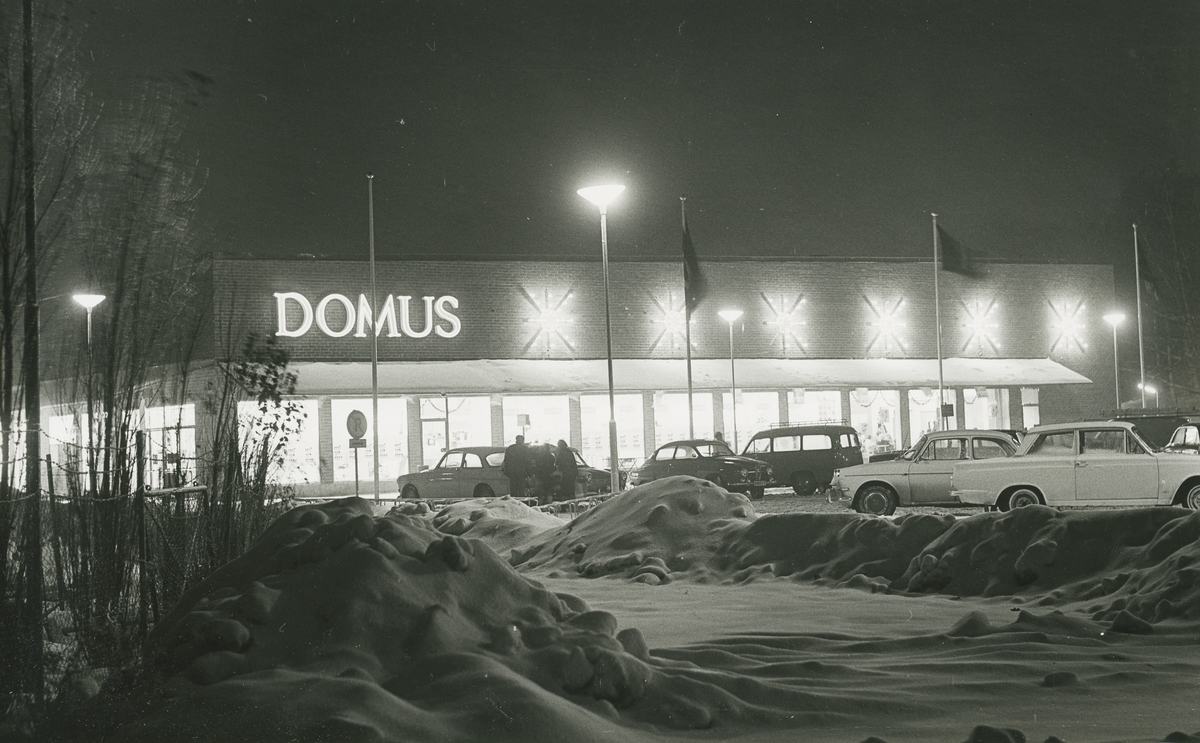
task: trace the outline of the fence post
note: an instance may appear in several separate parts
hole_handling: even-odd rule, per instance
[[[136,493],[135,500],[137,524],[138,554],[139,618],[139,640],[144,640],[148,632],[148,589],[145,497],[146,490],[144,465],[145,453],[145,432],[138,430],[136,434],[135,464],[136,482]]]

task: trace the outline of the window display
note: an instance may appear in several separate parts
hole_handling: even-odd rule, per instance
[[[860,388],[852,391],[850,396],[851,408],[851,425],[858,431],[862,446],[864,459],[875,453],[890,452],[902,446],[899,434],[899,408],[900,394],[898,390],[876,390]]]

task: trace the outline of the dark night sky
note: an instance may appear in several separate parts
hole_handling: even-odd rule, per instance
[[[187,139],[207,176],[199,217],[222,252],[277,257],[302,253],[365,259],[367,248],[367,171],[375,172],[376,236],[379,257],[593,257],[598,251],[598,216],[574,190],[614,177],[629,189],[609,210],[612,257],[678,257],[680,195],[686,194],[693,235],[701,255],[925,256],[931,252],[930,210],[958,240],[987,255],[1008,260],[1122,261],[1131,244],[1130,223],[1151,206],[1133,199],[1130,184],[1173,167],[1196,167],[1200,2],[1071,2],[644,2],[326,2],[209,0],[106,2],[77,9],[87,26],[82,45],[100,96],[121,96],[132,77],[201,74],[213,80],[190,113]]]

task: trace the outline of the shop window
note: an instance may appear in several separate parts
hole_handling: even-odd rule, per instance
[[[1039,388],[1021,388],[1022,408],[1023,426],[1027,429],[1040,424]]]
[[[504,438],[506,444],[512,443],[518,434],[523,435],[527,443],[543,443],[556,444],[559,439],[570,441],[570,424],[569,399],[565,394],[554,396],[504,396],[503,401]],[[605,419],[604,430],[607,437],[607,397],[605,397]]]
[[[733,413],[732,395],[728,392],[723,393],[723,428],[725,441],[736,451],[740,451],[741,442],[747,441],[756,433],[779,423],[779,395],[776,391],[750,392],[738,390],[737,397],[737,425],[736,430],[739,441],[734,442]]]
[[[608,435],[609,411],[609,399],[606,395],[583,395],[580,399],[582,446],[581,454],[590,466],[608,469],[610,457]],[[643,399],[640,394],[619,394],[615,396],[618,451],[622,469],[629,470],[645,457]],[[686,394],[685,397],[683,424],[686,428]]]
[[[279,447],[277,455],[278,464],[272,468],[269,481],[278,484],[295,484],[319,482],[319,443],[317,401],[289,399],[280,406],[267,405],[264,411],[255,401],[238,402],[239,432],[244,452],[259,449],[265,437],[270,436]]]
[[[860,388],[853,390],[850,396],[851,408],[851,424],[859,433],[864,459],[875,453],[893,451],[899,446],[899,390],[876,390]]]
[[[655,446],[661,446],[672,441],[689,439],[688,398],[687,393],[662,393],[654,396]],[[692,396],[694,434],[696,438],[712,439],[714,433],[713,399],[710,392],[694,392]]]
[[[1001,388],[967,388],[963,390],[965,428],[971,429],[1012,429],[1009,411],[1009,401],[1008,390]]]
[[[360,481],[373,481],[374,475],[373,430],[373,407],[371,398],[338,399],[331,400],[334,481],[353,482],[355,477],[355,451],[358,458],[358,475]],[[380,483],[394,483],[395,477],[410,472],[408,453],[408,407],[405,398],[379,398],[378,405],[381,424],[378,431],[380,454]],[[365,434],[366,446],[356,450],[350,448],[346,420],[354,409],[362,412],[367,418],[368,428]]]
[[[937,390],[928,388],[908,390],[909,408],[909,428],[910,442],[916,442],[924,434],[939,430],[939,419],[940,413],[937,403]],[[947,388],[943,388],[943,399],[946,404],[951,404],[955,402],[955,390]],[[952,430],[957,428],[957,416],[952,416],[945,419],[945,427]]]
[[[419,400],[422,429],[422,463],[431,465],[437,462],[445,451],[455,448],[471,446],[491,446],[491,409],[490,398],[485,396],[451,397],[424,397]],[[447,430],[451,441],[447,447]]]
[[[808,423],[829,422],[840,422],[843,418],[841,403],[841,393],[836,390],[816,390],[794,389],[789,392],[788,399],[788,422],[793,425]]]
[[[190,484],[196,478],[195,419],[195,407],[191,404],[185,405],[147,408],[141,423],[146,434],[147,474],[149,487],[171,488]]]

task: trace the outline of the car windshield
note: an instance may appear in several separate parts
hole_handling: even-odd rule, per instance
[[[1140,432],[1136,425],[1131,427],[1136,437],[1143,446],[1150,451],[1163,451],[1163,447],[1158,447],[1150,443],[1150,440]]]
[[[733,452],[728,445],[720,442],[702,442],[696,444],[695,447],[701,457],[730,456]]]
[[[917,442],[903,452],[898,458],[904,460],[913,460],[918,452],[924,446],[927,436],[922,436]]]

